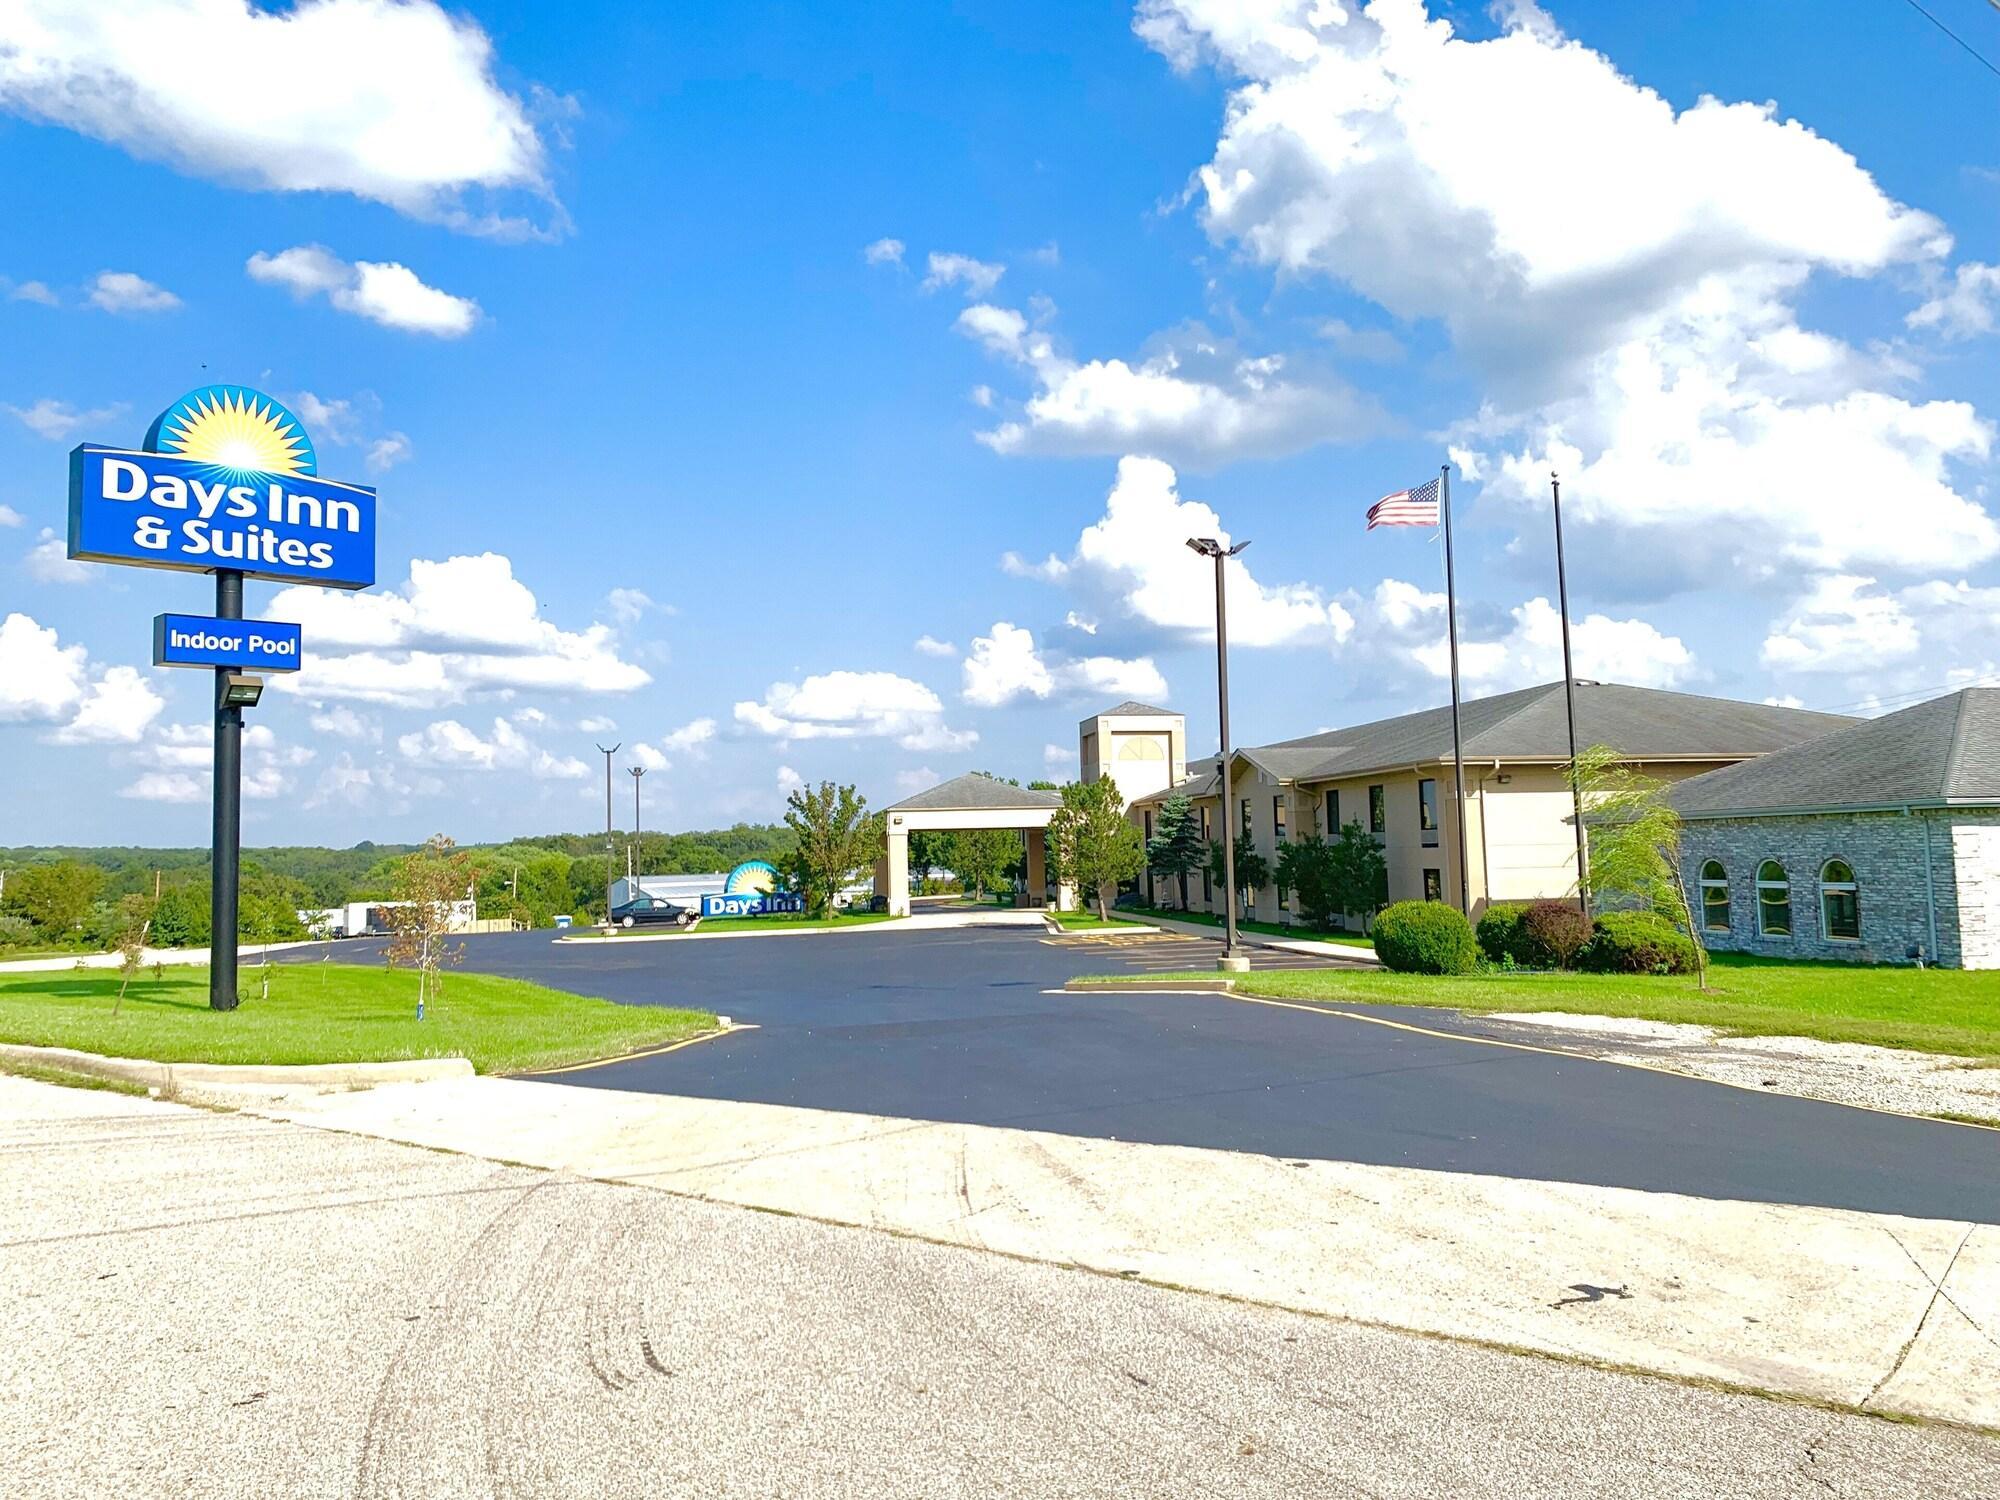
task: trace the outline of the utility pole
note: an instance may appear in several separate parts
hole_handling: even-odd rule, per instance
[[[605,923],[607,930],[611,927],[612,892],[614,883],[615,838],[614,834],[612,800],[612,757],[621,746],[621,742],[611,747],[596,746],[605,755],[606,765],[606,912]]]
[[[1569,774],[1572,796],[1578,878],[1579,908],[1587,919],[1590,914],[1588,887],[1588,857],[1586,832],[1582,814],[1580,784],[1576,768],[1577,746],[1575,707],[1575,676],[1572,663],[1570,626],[1560,507],[1560,477],[1551,472],[1551,486],[1557,562],[1569,752],[1570,757]]]
[[[1219,723],[1218,792],[1222,826],[1224,859],[1225,931],[1224,951],[1217,967],[1226,971],[1248,970],[1248,958],[1239,949],[1238,939],[1234,861],[1235,827],[1230,769],[1231,756],[1226,623],[1226,561],[1250,546],[1248,539],[1226,549],[1213,538],[1191,538],[1185,543],[1190,549],[1215,561]]]

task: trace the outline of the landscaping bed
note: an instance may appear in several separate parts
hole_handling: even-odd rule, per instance
[[[1285,925],[1254,920],[1238,920],[1238,931],[1305,941],[1320,942],[1373,949],[1373,939],[1362,934]],[[1222,918],[1209,913],[1183,911],[1178,909],[1142,907],[1118,908],[1116,915],[1132,921],[1165,920],[1221,929],[1224,924]]]
[[[269,996],[260,996],[261,966],[245,967],[242,978],[249,996],[235,1012],[210,1011],[206,967],[173,967],[133,978],[117,1014],[112,1014],[121,978],[112,971],[64,971],[0,975],[0,1041],[166,1062],[291,1065],[463,1056],[480,1072],[528,1072],[666,1045],[716,1028],[715,1015],[697,1010],[615,1004],[494,975],[448,972],[423,1021],[415,1019],[416,975],[407,971],[339,964],[271,964]]]

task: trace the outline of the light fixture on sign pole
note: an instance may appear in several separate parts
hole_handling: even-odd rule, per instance
[[[606,838],[607,860],[606,883],[606,928],[611,928],[612,891],[614,882],[615,839],[614,835],[612,801],[612,757],[621,746],[622,742],[611,747],[596,746],[606,757]]]
[[[1247,957],[1240,952],[1237,933],[1234,823],[1231,810],[1229,704],[1227,656],[1225,561],[1241,553],[1250,544],[1248,539],[1226,548],[1213,538],[1191,538],[1185,543],[1191,550],[1214,559],[1215,567],[1219,721],[1218,798],[1222,824],[1225,908],[1225,942],[1219,967],[1231,970],[1248,969]]]

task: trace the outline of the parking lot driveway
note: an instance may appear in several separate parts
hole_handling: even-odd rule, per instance
[[[2000,1153],[1993,1133],[1740,1089],[1608,1063],[1407,1030],[1408,1025],[1457,1025],[1455,1016],[1400,1007],[1355,1007],[1396,1025],[1198,994],[1060,994],[1074,974],[1160,968],[1184,950],[1193,969],[1212,959],[1213,943],[1052,943],[1031,930],[960,930],[555,946],[541,933],[472,940],[465,965],[627,1002],[701,1005],[757,1027],[687,1049],[558,1075],[562,1083],[1030,1129],[1139,1141],[1956,1219],[2000,1223]]]

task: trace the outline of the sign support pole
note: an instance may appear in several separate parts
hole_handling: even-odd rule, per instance
[[[237,1008],[241,763],[242,708],[226,703],[226,689],[233,669],[218,666],[214,671],[215,687],[211,870],[210,1008],[219,1012]],[[232,570],[216,571],[216,617],[237,621],[243,618],[243,573]]]

